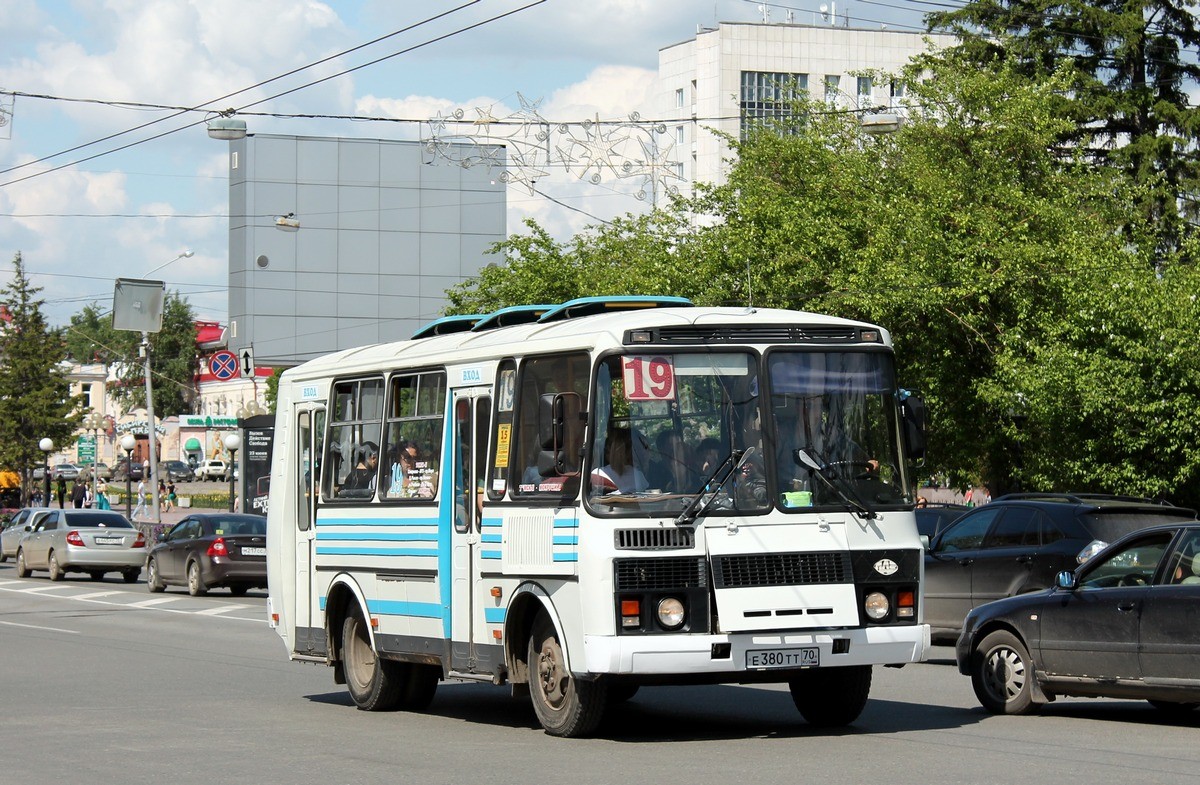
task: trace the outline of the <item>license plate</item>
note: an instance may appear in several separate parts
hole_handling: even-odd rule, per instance
[[[266,556],[266,549],[262,547],[243,547],[240,553],[244,556]]]
[[[102,537],[96,536],[93,541],[97,544],[111,545],[118,544],[123,544],[125,538],[121,537]]]
[[[802,648],[786,648],[751,650],[746,652],[746,669],[751,670],[756,670],[780,668],[810,667],[819,666],[819,647],[804,647]]]

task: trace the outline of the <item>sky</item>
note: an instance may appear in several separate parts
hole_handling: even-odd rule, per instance
[[[700,27],[726,21],[782,21],[790,10],[796,23],[820,24],[823,0],[762,3],[745,0],[191,0],[2,0],[0,18],[5,41],[0,63],[0,286],[12,281],[12,258],[19,252],[51,324],[64,325],[89,302],[109,309],[116,277],[160,279],[191,302],[198,318],[225,321],[227,314],[228,202],[227,143],[208,138],[204,123],[213,110],[237,109],[252,133],[428,140],[436,118],[502,118],[529,107],[554,124],[657,116],[653,87],[660,48],[692,39]],[[520,181],[508,184],[507,232],[516,234],[531,217],[561,240],[606,218],[648,208],[637,184],[606,178],[595,184],[566,172],[549,172],[532,193]],[[843,0],[834,7],[854,27],[920,30],[922,14],[941,4],[915,0]]]

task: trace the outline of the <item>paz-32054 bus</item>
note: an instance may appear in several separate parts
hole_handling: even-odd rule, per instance
[[[900,665],[924,659],[930,641],[921,606],[922,550],[915,524],[910,461],[924,450],[924,405],[896,385],[890,335],[874,325],[794,311],[695,307],[680,298],[622,297],[508,308],[486,315],[440,319],[405,341],[343,351],[286,371],[279,384],[268,526],[269,614],[292,659],[327,663],[361,709],[426,708],[443,679],[483,680],[528,694],[547,733],[570,737],[592,732],[608,706],[647,685],[786,682],[800,713],[813,725],[843,725],[857,718],[868,699],[872,665]]]

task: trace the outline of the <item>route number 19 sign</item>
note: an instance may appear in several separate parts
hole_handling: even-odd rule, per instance
[[[630,401],[660,401],[675,400],[675,377],[672,360],[669,356],[628,356],[622,358],[624,389],[625,398]]]

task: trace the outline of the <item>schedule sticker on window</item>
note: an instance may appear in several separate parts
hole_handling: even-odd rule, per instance
[[[675,376],[671,356],[628,356],[622,358],[624,390],[625,398],[630,401],[658,401],[675,400]]]

